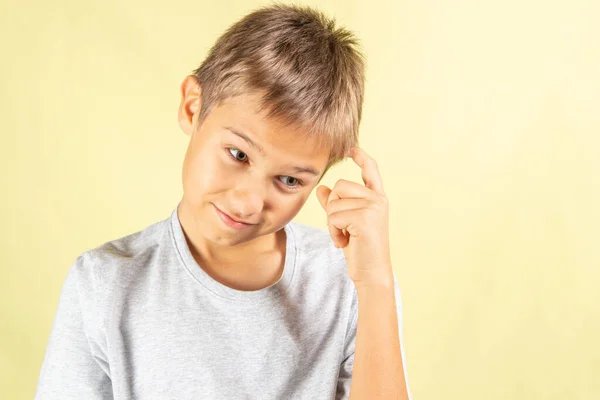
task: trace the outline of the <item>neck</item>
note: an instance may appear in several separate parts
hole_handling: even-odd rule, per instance
[[[193,217],[189,218],[185,217],[185,206],[177,210],[186,241],[192,255],[200,267],[211,277],[222,284],[238,290],[250,291],[257,290],[270,286],[281,278],[284,269],[286,249],[286,233],[283,229],[247,242],[232,246],[218,245],[206,239],[197,231]]]

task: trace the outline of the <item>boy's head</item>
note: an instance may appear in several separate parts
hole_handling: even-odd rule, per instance
[[[206,218],[215,219],[215,206],[235,219],[253,224],[240,230],[229,229],[216,219],[217,230],[210,233],[211,241],[231,245],[249,240],[278,230],[295,216],[328,169],[343,159],[345,153],[357,145],[364,91],[364,59],[357,48],[357,41],[349,31],[335,27],[334,21],[307,7],[277,5],[258,10],[248,15],[229,28],[217,41],[204,61],[181,85],[182,95],[179,111],[180,127],[191,136],[183,167],[184,205],[186,215],[203,221],[206,235]]]

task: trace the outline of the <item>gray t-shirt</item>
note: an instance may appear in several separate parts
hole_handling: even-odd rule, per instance
[[[169,217],[138,232],[104,244],[79,256],[69,270],[64,282],[37,386],[36,399],[312,399],[346,399],[349,394],[353,364],[357,322],[357,299],[355,287],[348,275],[343,250],[335,248],[327,231],[294,222],[286,224],[286,252],[283,274],[277,283],[258,291],[240,291],[224,285],[210,277],[195,261],[188,246],[175,209]],[[395,280],[400,336],[402,344],[402,312],[399,287]]]

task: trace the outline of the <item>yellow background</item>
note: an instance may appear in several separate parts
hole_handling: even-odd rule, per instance
[[[394,268],[403,290],[406,366],[415,399],[600,399],[600,228],[600,8],[595,1],[478,1],[474,0],[350,1],[319,1],[320,8],[360,36],[368,61],[366,100],[361,135],[362,146],[378,161],[391,205],[391,234]],[[33,396],[63,280],[73,260],[84,250],[137,231],[168,216],[181,196],[180,169],[188,138],[179,129],[176,118],[181,80],[200,63],[211,45],[226,27],[263,2],[255,1],[0,1],[0,221],[0,386],[2,399],[27,399]],[[296,220],[325,228],[324,214],[313,194]],[[360,181],[359,168],[348,162],[333,169],[323,181],[330,186],[341,177]]]

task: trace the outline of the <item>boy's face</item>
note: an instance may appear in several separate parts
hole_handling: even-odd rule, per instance
[[[182,97],[179,112],[180,127],[191,137],[185,157],[182,174],[184,214],[192,218],[193,234],[201,235],[209,241],[222,246],[233,246],[278,231],[297,214],[320,179],[325,170],[329,153],[327,149],[318,149],[316,141],[303,137],[304,131],[295,130],[296,126],[283,124],[276,120],[265,118],[266,110],[258,114],[259,99],[258,95],[245,95],[225,100],[208,114],[197,131],[193,131],[193,124],[197,119],[201,98],[197,83],[192,77],[187,77],[182,86]],[[235,220],[249,223],[237,228],[221,212]]]

